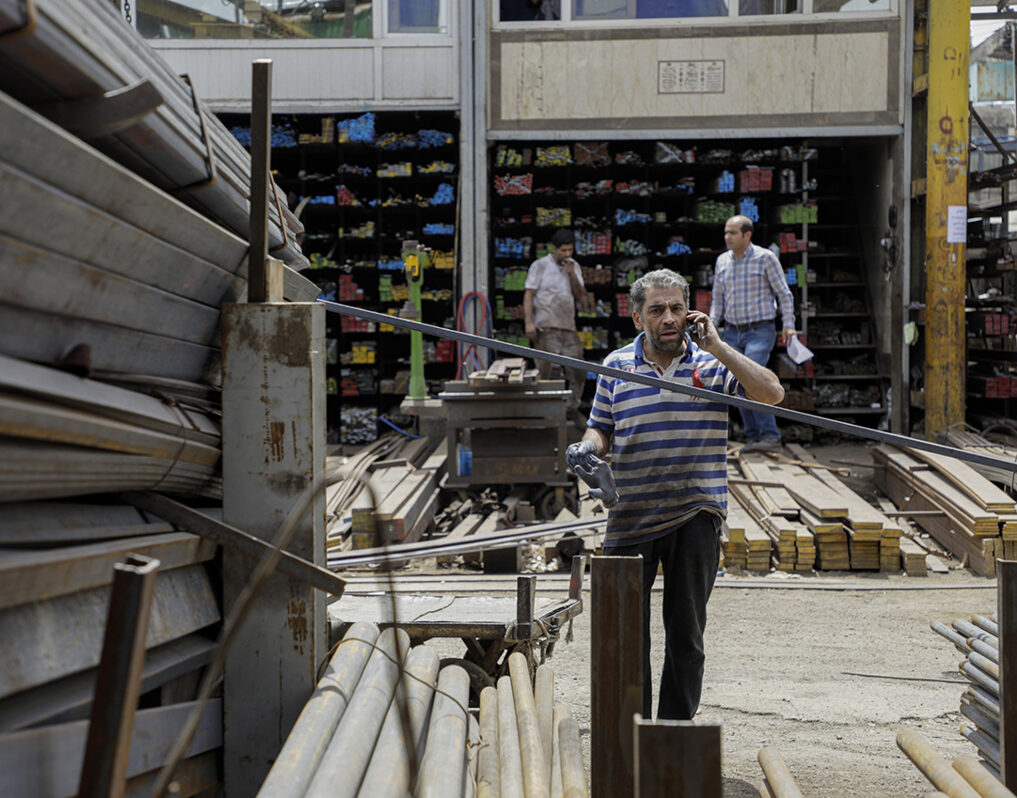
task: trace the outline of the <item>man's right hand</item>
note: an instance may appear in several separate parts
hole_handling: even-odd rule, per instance
[[[594,454],[596,448],[592,441],[585,440],[569,446],[566,451],[566,458],[568,463],[573,470],[590,488],[590,496],[601,500],[605,506],[610,507],[616,504],[619,498],[613,473],[609,465]]]

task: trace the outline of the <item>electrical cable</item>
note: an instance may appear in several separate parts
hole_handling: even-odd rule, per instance
[[[465,333],[466,315],[470,302],[481,302],[482,314],[474,330],[474,334],[480,334],[482,329],[486,330],[487,338],[492,335],[491,309],[487,299],[481,292],[473,291],[462,296],[457,309],[456,324],[456,330]],[[462,376],[462,366],[467,357],[471,359],[475,370],[483,370],[475,344],[471,343],[464,349],[462,341],[457,341],[457,366],[455,379],[460,380]]]
[[[379,420],[397,432],[407,437],[414,439],[420,438],[420,435],[408,432],[399,427],[388,419],[383,416],[379,416]]]
[[[746,398],[681,384],[651,376],[622,370],[561,355],[545,352],[499,340],[397,317],[322,299],[317,299],[330,311],[381,323],[386,323],[431,335],[508,353],[517,356],[556,363],[566,368],[583,369],[599,375],[708,400],[713,402],[746,409],[883,443],[927,451],[955,458],[963,461],[1001,468],[1009,472],[1017,473],[1017,462],[920,439],[861,426],[842,421],[754,401]]]

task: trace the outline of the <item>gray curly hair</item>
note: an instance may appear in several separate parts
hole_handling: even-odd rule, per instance
[[[679,288],[683,291],[686,307],[689,303],[689,295],[690,291],[688,282],[680,275],[668,269],[661,268],[647,273],[634,282],[630,289],[630,300],[633,310],[642,313],[648,288],[661,288],[666,289]]]

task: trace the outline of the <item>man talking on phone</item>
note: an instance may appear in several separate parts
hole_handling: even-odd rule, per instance
[[[600,376],[585,437],[566,451],[569,464],[592,488],[591,494],[610,506],[603,553],[614,556],[643,556],[643,717],[651,718],[650,627],[650,592],[661,563],[664,576],[663,611],[665,654],[658,701],[657,719],[690,720],[698,710],[703,678],[706,607],[715,579],[720,557],[720,525],[727,512],[726,454],[728,438],[728,407],[721,402],[653,388],[619,378]],[[776,375],[723,342],[707,314],[688,310],[689,287],[684,278],[669,270],[661,269],[644,274],[629,290],[634,325],[641,332],[632,343],[607,355],[603,365],[709,391],[745,397],[768,404],[777,404],[785,394]],[[603,460],[610,451],[610,466]]]

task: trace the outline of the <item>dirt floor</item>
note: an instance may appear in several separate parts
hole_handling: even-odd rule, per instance
[[[820,576],[720,576],[709,606],[703,698],[697,720],[722,723],[724,793],[728,798],[757,797],[762,774],[756,755],[764,745],[778,748],[805,796],[837,798],[928,795],[933,788],[894,744],[897,732],[905,728],[919,729],[945,758],[976,751],[960,734],[959,702],[965,683],[957,668],[963,656],[929,628],[929,622],[990,613],[995,609],[995,582],[959,569],[921,579],[897,575],[856,576],[846,572]],[[554,667],[557,702],[567,704],[580,724],[589,767],[590,615],[576,617],[571,644],[560,640],[549,663]],[[459,588],[476,597],[513,593],[515,577],[475,580]],[[568,590],[564,575],[540,575],[538,596],[560,597]],[[405,584],[402,589],[447,594],[456,591],[457,577],[447,572],[438,584]],[[657,589],[651,655],[656,675],[663,658]],[[461,656],[464,648],[458,641],[432,640],[443,656]]]
[[[709,605],[704,688],[698,721],[722,723],[724,793],[728,798],[757,797],[763,774],[756,757],[763,746],[777,747],[806,797],[927,796],[934,789],[896,746],[895,735],[905,727],[920,730],[944,758],[977,752],[960,734],[960,698],[966,683],[957,669],[964,656],[928,627],[930,623],[996,611],[995,580],[978,577],[944,554],[949,571],[921,577],[863,572],[824,572],[807,575],[720,573]],[[446,597],[458,595],[482,602],[515,594],[516,575],[488,575],[459,567],[439,567],[427,559],[395,572],[399,592]],[[560,641],[549,661],[555,670],[557,701],[568,705],[580,725],[589,768],[590,712],[590,614],[585,612],[575,619],[572,642]],[[844,443],[810,448],[823,463],[848,467],[847,483],[872,501],[876,496],[867,444]],[[663,654],[659,612],[662,578],[655,585],[651,656],[657,681]],[[567,573],[539,574],[537,596],[559,599],[567,595]],[[377,596],[386,588],[375,573],[351,574],[350,594]],[[454,639],[430,640],[443,656],[462,657],[464,644]],[[583,598],[589,598],[588,573]]]
[[[959,701],[965,682],[957,670],[963,656],[929,628],[929,623],[995,611],[995,580],[974,576],[953,561],[949,573],[917,578],[896,574],[834,572],[805,576],[772,573],[765,575],[721,574],[709,606],[705,683],[699,718],[722,723],[724,795],[729,797],[756,796],[763,776],[756,755],[764,745],[778,748],[805,796],[923,796],[933,788],[894,744],[897,732],[905,728],[919,729],[945,758],[976,751],[960,734]],[[572,643],[559,643],[550,662],[555,669],[557,698],[568,705],[580,724],[589,762],[590,615],[576,618]],[[437,583],[402,588],[447,593],[462,589],[476,595],[514,592],[515,576],[487,577],[473,573],[468,584],[446,569]],[[864,446],[853,444],[822,449],[823,461],[870,462]],[[656,586],[652,657],[656,674],[662,660],[662,629],[659,622],[660,578]],[[539,576],[540,595],[561,596],[567,589],[563,573]],[[851,486],[863,493],[871,488],[871,472],[855,467]],[[431,641],[446,655],[461,656],[462,644],[455,641]],[[411,582],[420,570],[401,576]]]

